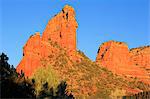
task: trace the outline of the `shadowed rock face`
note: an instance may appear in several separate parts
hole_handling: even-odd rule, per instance
[[[25,45],[23,49],[23,58],[22,60],[17,67],[17,71],[19,72],[22,70],[23,70],[26,76],[31,76],[34,71],[40,66],[41,66],[41,59],[42,59],[49,56],[51,53],[56,54],[58,51],[58,49],[52,46],[51,42],[53,42],[53,45],[58,45],[65,49],[70,58],[73,59],[75,58],[76,44],[76,30],[78,26],[76,21],[75,18],[75,12],[73,8],[71,6],[67,5],[62,9],[62,11],[52,18],[48,23],[43,33],[42,37],[40,37],[40,33],[35,33],[35,35],[31,36]]]
[[[98,51],[98,54],[96,59],[96,63],[107,68],[111,71],[117,74],[122,74],[128,76],[140,78],[143,81],[147,83],[149,83],[150,81],[150,76],[148,76],[148,72],[144,69],[140,68],[142,67],[149,68],[149,63],[150,59],[149,54],[150,56],[149,48],[146,48],[141,51],[141,50],[137,48],[138,49],[132,49],[134,50],[129,51],[128,47],[125,43],[121,42],[112,41],[108,41],[108,42],[103,43],[100,47]],[[137,50],[138,50],[138,53],[140,54],[137,54]]]

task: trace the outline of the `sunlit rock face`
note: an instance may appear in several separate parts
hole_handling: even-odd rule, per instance
[[[47,43],[49,39],[50,39],[55,42],[56,42],[61,46],[67,50],[69,54],[74,54],[71,52],[76,51],[76,30],[78,26],[78,25],[75,18],[75,13],[74,9],[70,6],[66,5],[59,14],[58,14],[49,21],[44,31],[42,36],[42,40],[46,41]]]
[[[71,6],[67,5],[62,9],[63,10],[51,19],[49,21],[41,37],[40,34],[41,33],[36,33],[29,38],[23,49],[23,57],[21,61],[17,67],[17,71],[21,73],[21,69],[25,74],[27,76],[31,76],[36,69],[40,66],[41,66],[41,60],[46,57],[47,57],[52,54],[56,54],[58,51],[58,49],[57,48],[52,46],[53,45],[58,45],[62,48],[65,49],[68,55],[72,59],[76,59],[76,54],[75,56],[76,50],[76,30],[78,26],[75,17],[75,12],[73,8]],[[51,43],[52,41],[53,43],[53,44]]]
[[[145,69],[149,74],[150,77],[150,46],[143,46],[145,47],[134,48],[130,50],[131,55],[131,59],[134,64],[138,67]]]
[[[31,36],[25,45],[23,49],[23,57],[21,61],[17,67],[17,71],[20,72],[21,72],[21,69],[25,74],[26,76],[30,76],[32,73],[37,67],[38,66],[40,66],[40,62],[41,52],[40,48],[41,44],[41,40],[40,35],[39,33],[34,34],[36,35]]]
[[[143,81],[147,83],[149,83],[150,81],[150,76],[148,76],[148,72],[140,67],[142,67],[144,65],[146,67],[148,67],[148,63],[147,63],[149,59],[149,54],[148,56],[149,51],[147,48],[146,52],[142,52],[144,53],[140,56],[144,56],[143,57],[137,56],[134,54],[134,51],[129,51],[127,44],[126,44],[122,42],[113,41],[109,41],[104,43],[99,47],[98,54],[96,59],[96,63],[107,68],[111,71],[117,74],[120,74],[128,76],[140,78]],[[138,57],[138,60],[136,62],[134,61],[133,60]],[[135,65],[138,64],[139,64],[139,66]],[[143,60],[145,61],[142,61]]]

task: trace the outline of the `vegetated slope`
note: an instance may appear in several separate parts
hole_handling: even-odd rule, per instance
[[[35,79],[36,85],[36,91],[38,95],[40,91],[42,87],[41,87],[44,83],[48,82],[48,86],[53,87],[57,86],[58,83],[62,81],[66,81],[68,86],[67,85],[68,94],[71,93],[76,97],[79,97],[84,98],[82,97],[91,98],[102,98],[107,97],[127,95],[137,93],[145,90],[149,90],[149,87],[143,83],[138,81],[138,79],[134,78],[125,77],[116,75],[102,66],[98,65],[94,62],[93,62],[88,58],[80,51],[76,51],[76,35],[77,23],[75,19],[75,13],[74,9],[70,6],[66,5],[59,14],[58,14],[51,19],[48,23],[45,30],[42,35],[41,37],[39,32],[29,38],[23,49],[23,58],[17,67],[17,71],[19,72],[23,71],[24,72],[26,77],[33,78]]]
[[[52,81],[50,80],[46,80],[50,78],[55,82],[52,82],[52,83],[57,84],[52,87],[58,86],[57,85],[58,83],[56,82],[66,81],[67,85],[67,90],[68,92],[73,94],[74,95],[72,96],[84,98],[82,97],[91,98],[103,98],[107,96],[108,98],[112,96],[121,96],[134,94],[140,92],[148,90],[148,86],[144,85],[144,83],[140,82],[139,82],[137,78],[130,78],[126,77],[118,76],[107,70],[106,68],[100,67],[95,63],[91,61],[88,57],[85,56],[83,52],[79,51],[76,52],[76,56],[77,55],[81,57],[76,61],[72,61],[69,57],[64,49],[59,46],[53,45],[54,48],[55,46],[58,50],[59,48],[59,53],[57,53],[57,55],[50,54],[49,56],[44,58],[41,61],[42,65],[41,67],[43,68],[39,68],[41,72],[35,72],[33,79],[36,75],[40,75],[35,79],[35,82],[40,82],[38,78],[42,78],[42,76],[45,78],[40,81],[44,80],[48,82],[51,82]],[[47,74],[42,74],[42,69],[44,73],[44,71],[47,71]],[[50,76],[48,76],[48,74],[53,74]],[[57,77],[55,76],[56,74],[57,76]],[[41,86],[43,84],[42,82]],[[51,86],[52,84],[50,83],[50,84]]]

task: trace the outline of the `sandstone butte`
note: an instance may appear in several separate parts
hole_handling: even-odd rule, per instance
[[[150,84],[150,47],[148,46],[137,48],[136,48],[129,50],[129,49],[126,43],[114,41],[113,40],[104,43],[100,46],[98,50],[98,54],[96,59],[96,63],[107,68],[111,71],[117,74],[119,74],[132,77],[136,77],[138,78],[142,81],[146,83]]]
[[[78,26],[78,25],[75,18],[75,13],[74,9],[70,6],[68,6],[68,5],[64,7],[61,12],[52,18],[48,23],[41,38],[40,33],[35,33],[35,35],[32,35],[29,39],[25,45],[23,49],[23,58],[17,67],[17,71],[21,73],[21,69],[25,74],[27,76],[31,76],[34,71],[39,67],[37,66],[41,66],[40,59],[41,59],[48,56],[50,53],[54,53],[57,52],[57,49],[51,47],[53,46],[49,45],[49,42],[53,41],[56,45],[56,43],[66,50],[68,55],[73,59],[73,57],[75,61],[75,54],[74,56],[76,49],[76,30]]]
[[[122,74],[128,76],[140,78],[144,82],[148,83],[149,76],[146,74],[149,69],[149,47],[137,49],[133,49],[129,52],[127,45],[123,43],[119,42],[110,41],[105,43],[100,47],[96,61],[97,63],[93,62],[82,53],[77,50],[76,45],[76,32],[78,25],[75,18],[75,13],[74,9],[70,6],[66,5],[61,12],[54,16],[48,23],[42,35],[38,32],[31,36],[26,43],[23,48],[23,57],[21,61],[18,65],[16,69],[18,73],[24,72],[26,77],[32,77],[38,68],[45,67],[51,65],[53,70],[59,75],[59,78],[66,81],[68,85],[67,89],[72,91],[73,95],[76,96],[83,95],[96,94],[96,92],[103,93],[105,94],[105,89],[111,89],[115,90],[115,88],[123,88],[128,92],[135,93],[140,92],[144,89],[136,89],[137,87],[134,88],[128,84],[128,79],[120,80],[120,76],[113,75],[112,72],[118,74]],[[102,67],[107,67],[110,71],[108,71]]]

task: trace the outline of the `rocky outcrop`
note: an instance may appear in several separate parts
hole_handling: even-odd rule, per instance
[[[130,52],[127,45],[128,44],[126,44],[122,42],[112,41],[110,41],[103,43],[100,47],[98,51],[98,54],[96,59],[96,63],[107,68],[111,71],[117,74],[120,74],[133,77],[136,77],[147,83],[149,83],[150,81],[150,75],[149,77],[147,71],[143,69],[136,65],[137,64],[141,65],[141,66],[149,63],[146,62],[149,60],[149,57],[147,53],[149,53],[148,48],[146,53],[145,51],[145,59],[144,60],[141,56],[141,58],[135,62],[135,60],[133,63],[134,58],[137,57],[134,53],[136,51],[131,50]],[[144,52],[140,52],[143,53],[144,53]],[[141,60],[143,59],[144,61]],[[144,62],[146,63],[141,63]],[[147,65],[146,67],[148,67]]]
[[[149,74],[150,77],[150,46],[143,46],[145,47],[134,48],[130,50],[131,57],[131,61],[138,67],[145,69]]]
[[[40,33],[36,33],[35,35],[31,36],[25,45],[23,49],[23,58],[19,64],[16,69],[18,70],[16,71],[20,73],[22,69],[22,71],[26,74],[24,75],[30,76],[39,65],[40,67],[40,60],[41,54],[40,56],[41,51],[40,48],[41,42]]]
[[[74,9],[70,6],[66,5],[59,14],[58,14],[49,21],[44,31],[42,36],[42,40],[46,41],[47,43],[49,40],[53,40],[51,41],[56,42],[61,46],[68,51],[69,54],[73,54],[72,52],[76,51],[76,30],[78,26],[78,25],[75,18],[75,13]]]
[[[62,11],[52,18],[48,23],[41,38],[40,33],[35,33],[35,35],[32,35],[29,39],[25,45],[23,49],[23,58],[17,67],[17,71],[21,73],[21,69],[25,74],[27,76],[31,76],[32,74],[41,64],[40,60],[52,54],[56,54],[58,50],[59,49],[53,46],[58,46],[64,49],[70,57],[71,59],[75,59],[76,55],[75,56],[76,48],[76,30],[78,26],[76,21],[75,18],[75,12],[73,8],[71,6],[67,5],[62,9]]]

